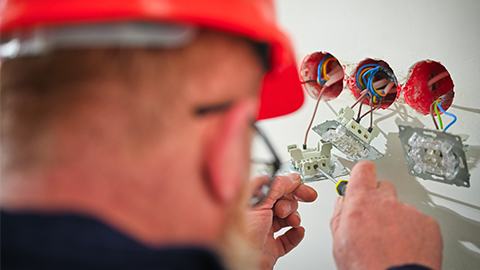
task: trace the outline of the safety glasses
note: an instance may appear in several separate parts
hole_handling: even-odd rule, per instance
[[[270,142],[261,130],[257,126],[254,121],[251,121],[251,125],[254,131],[251,148],[250,185],[251,198],[249,202],[249,207],[254,207],[260,205],[268,195],[274,182],[276,172],[280,169],[280,161]],[[222,112],[227,110],[232,106],[232,102],[215,105],[198,108],[194,113],[198,116],[204,116],[209,114]]]

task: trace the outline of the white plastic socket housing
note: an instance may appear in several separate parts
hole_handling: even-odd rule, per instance
[[[344,108],[341,108],[338,115],[339,119],[339,122],[343,124],[347,129],[360,139],[368,144],[376,137],[379,135],[379,129],[373,126],[371,131],[369,131],[364,127],[358,123],[354,119],[354,111],[348,106]]]
[[[295,168],[299,170],[300,174],[304,175],[308,175],[317,174],[318,172],[315,168],[316,165],[325,172],[330,173],[330,155],[332,147],[332,143],[323,143],[319,140],[317,148],[311,148],[303,150],[301,149],[295,144],[287,146],[287,148],[290,154],[292,162]]]
[[[292,173],[298,173],[301,177],[303,183],[323,180],[327,179],[323,174],[314,169],[317,166],[334,177],[338,177],[348,175],[348,172],[342,164],[338,160],[336,157],[331,155],[332,144],[319,141],[316,148],[301,149],[296,144],[288,145],[287,148],[291,158],[288,162],[283,163],[279,171],[281,174]]]
[[[354,161],[367,160],[375,160],[384,156],[369,144],[374,138],[378,136],[379,132],[378,128],[374,127],[369,131],[353,119],[354,111],[348,106],[339,110],[339,116],[338,120],[331,120],[313,127],[313,130],[320,135],[325,142],[330,142],[340,151],[345,154],[347,158]]]

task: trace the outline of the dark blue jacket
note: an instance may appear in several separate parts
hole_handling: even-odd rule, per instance
[[[72,214],[12,214],[1,211],[1,270],[28,270],[33,269],[44,270],[54,270],[58,269],[73,270],[87,269],[92,270],[108,269],[123,270],[135,269],[142,270],[220,270],[224,269],[216,255],[204,247],[171,247],[157,248],[146,246],[132,239],[101,222],[94,219]],[[403,266],[389,270],[423,270],[428,269],[418,266]]]

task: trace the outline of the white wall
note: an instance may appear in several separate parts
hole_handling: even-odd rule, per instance
[[[297,59],[299,64],[305,55],[317,51],[328,51],[349,67],[368,57],[382,59],[389,63],[403,84],[409,67],[418,61],[428,59],[439,61],[448,69],[455,84],[455,99],[449,112],[458,115],[458,121],[448,130],[455,134],[464,133],[471,135],[467,142],[471,147],[467,155],[468,165],[471,175],[469,188],[453,186],[408,175],[398,135],[398,124],[434,128],[431,118],[414,112],[400,100],[388,109],[376,113],[374,120],[382,134],[371,144],[386,155],[376,162],[379,179],[387,179],[394,183],[402,200],[416,206],[423,212],[436,218],[440,223],[444,240],[444,269],[480,269],[480,104],[479,86],[480,66],[480,0],[414,0],[392,1],[387,0],[341,1],[309,0],[277,0],[279,19],[291,36],[297,51]],[[300,209],[303,224],[306,228],[306,237],[299,247],[278,262],[275,269],[335,269],[331,248],[332,243],[329,226],[329,220],[333,210],[333,203],[336,196],[331,182],[322,181],[311,184],[319,193],[319,199],[313,204],[301,204]],[[286,145],[294,143],[301,144],[315,104],[314,100],[307,96],[304,106],[292,115],[265,121],[261,125],[284,160],[288,159]],[[315,122],[317,124],[335,117],[335,112],[342,107],[353,104],[354,98],[346,88],[337,100],[321,104]],[[319,137],[312,131],[309,136],[309,145],[313,146]],[[351,168],[354,163],[341,159],[344,166]]]

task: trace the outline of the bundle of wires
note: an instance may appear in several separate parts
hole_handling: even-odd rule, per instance
[[[387,68],[377,64],[368,64],[361,66],[358,70],[356,74],[356,83],[358,88],[362,90],[367,90],[367,94],[371,97],[373,104],[378,104],[381,98],[385,97],[388,93],[387,92],[381,93],[377,90],[374,84],[374,79],[376,75],[377,75],[390,81],[395,83],[397,85],[396,79],[393,73]]]
[[[317,83],[322,86],[325,85],[326,82],[330,80],[330,79],[327,74],[327,67],[328,63],[332,61],[337,62],[339,61],[334,57],[331,54],[327,53],[322,59],[318,66],[317,73]]]
[[[456,122],[457,118],[454,114],[446,112],[441,105],[443,103],[443,99],[442,98],[438,98],[433,104],[432,102],[432,106],[435,112],[438,117],[440,126],[440,130],[447,131],[448,127],[449,128]],[[438,110],[440,109],[441,112],[454,118],[453,119],[444,129],[441,116]],[[435,125],[438,131],[439,128],[437,124],[433,115],[433,111],[431,107],[431,114]]]
[[[319,64],[317,70],[317,80],[316,82],[321,86],[323,86],[322,89],[319,94],[311,120],[306,132],[303,145],[303,149],[307,149],[307,140],[309,131],[313,123],[317,110],[323,94],[327,86],[328,85],[325,85],[330,79],[327,74],[327,66],[329,62],[333,61],[338,63],[338,60],[330,54],[328,52],[322,59]]]

